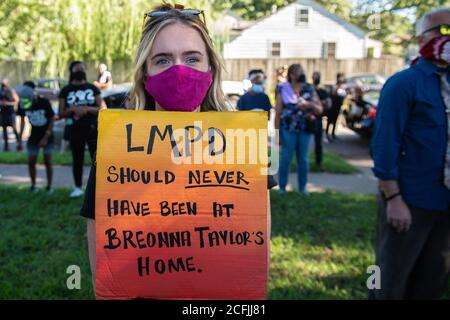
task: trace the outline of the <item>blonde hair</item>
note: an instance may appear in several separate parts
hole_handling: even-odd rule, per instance
[[[138,110],[154,110],[155,106],[155,102],[145,89],[144,83],[146,76],[146,62],[157,34],[166,26],[179,22],[191,27],[197,30],[201,36],[205,44],[213,79],[212,83],[201,105],[200,111],[223,111],[227,110],[224,94],[221,87],[221,79],[223,64],[219,55],[215,52],[213,43],[205,25],[198,16],[184,14],[169,4],[164,3],[154,8],[154,11],[167,11],[167,14],[161,16],[148,19],[144,27],[136,54],[133,82],[130,97],[130,108]]]

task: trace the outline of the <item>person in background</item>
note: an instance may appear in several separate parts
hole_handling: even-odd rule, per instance
[[[12,127],[15,136],[17,140],[17,150],[22,150],[22,145],[21,140],[17,131],[16,127],[15,106],[19,103],[19,98],[15,90],[11,87],[8,79],[4,78],[1,83],[0,96],[0,106],[1,124],[3,129],[4,147],[4,151],[9,151],[8,135],[7,128]]]
[[[345,78],[343,73],[338,73],[336,77],[336,84],[332,91],[331,97],[332,105],[330,109],[327,113],[327,119],[326,134],[328,141],[337,140],[335,133],[337,122],[340,112],[342,105],[347,94],[346,90],[346,86],[344,82],[344,78]],[[332,126],[331,133],[330,137],[330,129]]]
[[[107,66],[104,64],[100,64],[98,68],[99,73],[97,81],[92,82],[97,88],[101,90],[110,88],[113,84],[111,73],[107,70]]]
[[[20,118],[19,127],[18,132],[20,141],[22,141],[23,134],[25,127],[25,113],[31,106],[34,97],[34,93],[35,83],[32,81],[26,81],[21,85],[20,85],[15,89],[19,97],[19,103],[18,107],[17,114]],[[21,150],[22,148],[20,145],[20,149],[17,150]]]
[[[298,190],[305,195],[309,195],[306,188],[308,169],[308,154],[310,142],[314,131],[308,128],[308,123],[315,121],[315,117],[322,113],[323,109],[314,87],[306,82],[306,76],[304,70],[300,64],[292,64],[288,70],[288,81],[279,85],[279,90],[276,101],[276,109],[275,128],[280,130],[281,157],[280,158],[279,179],[280,193],[284,193],[288,179],[292,157],[295,151],[297,159],[297,168]]]
[[[93,161],[97,143],[97,121],[98,111],[104,108],[104,103],[98,88],[86,80],[86,68],[84,63],[80,61],[75,61],[70,64],[69,69],[70,75],[69,84],[62,89],[59,96],[59,117],[64,118],[71,119],[72,125],[70,136],[70,142],[73,160],[73,174],[75,186],[69,197],[78,197],[83,195],[82,186],[82,181],[85,147],[87,144],[91,158]]]
[[[70,118],[66,118],[65,121],[65,123],[63,135],[60,148],[60,153],[62,154],[66,152],[70,144],[70,140],[72,128],[73,120]]]
[[[319,86],[321,81],[321,75],[319,71],[314,71],[312,77],[313,85],[316,92],[321,102],[323,111],[321,114],[317,115],[315,129],[314,137],[315,145],[315,162],[317,167],[319,171],[323,171],[322,163],[323,159],[323,147],[322,143],[323,135],[323,127],[322,123],[323,117],[330,108],[331,106],[331,99],[327,91],[323,88]]]
[[[364,100],[364,92],[361,86],[356,86],[354,89],[350,99],[350,104],[355,106],[357,109],[357,120],[359,121],[364,117],[362,116],[366,115],[369,110],[370,103]]]
[[[276,70],[277,80],[275,91],[275,99],[276,99],[279,89],[279,85],[282,83],[288,82],[287,81],[288,67],[289,66],[285,65]]]
[[[265,81],[265,76],[262,70],[250,70],[248,77],[251,82],[252,86],[248,92],[241,96],[237,103],[237,109],[241,111],[259,110],[268,112],[268,117],[270,117],[270,111],[272,107],[270,100],[268,96],[264,91]]]
[[[277,69],[277,84],[287,82],[288,67],[287,65],[283,65],[283,66]]]
[[[370,299],[439,299],[447,287],[450,268],[450,74],[450,7],[430,11],[419,19],[416,25],[416,39],[421,57],[413,66],[397,73],[387,80],[381,92],[371,147],[371,152],[374,162],[373,172],[379,181],[377,242],[376,247],[376,264],[380,269],[380,289],[372,289],[369,294]]]
[[[53,138],[53,128],[55,115],[50,102],[47,98],[35,94],[29,106],[25,110],[25,114],[31,125],[31,134],[27,141],[28,161],[28,166],[31,182],[30,192],[36,192],[36,164],[40,148],[43,148],[44,158],[44,163],[46,168],[47,182],[46,192],[50,194],[53,193],[52,182],[53,169],[52,164]]]

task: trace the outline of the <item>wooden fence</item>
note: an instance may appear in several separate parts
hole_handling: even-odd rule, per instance
[[[266,72],[268,79],[267,87],[273,89],[276,82],[276,69],[284,65],[290,65],[294,63],[300,63],[306,71],[309,80],[313,71],[318,71],[322,73],[322,83],[334,83],[337,72],[343,72],[346,76],[350,75],[364,73],[377,73],[385,76],[389,76],[404,68],[404,59],[397,57],[387,56],[382,58],[354,59],[344,59],[342,60],[332,59],[231,59],[225,60],[225,65],[224,80],[230,80],[241,81],[246,78],[249,70],[256,68],[262,69]],[[0,61],[0,78],[4,77],[8,77],[13,85],[18,84],[26,80],[51,76],[49,71],[44,64],[38,71],[32,72],[34,67],[32,62]],[[113,77],[115,83],[127,82],[131,81],[133,65],[132,61],[116,61],[110,67]],[[88,76],[89,81],[95,80],[97,76],[97,62],[87,62]],[[62,70],[61,74],[67,78],[67,70]]]
[[[263,69],[267,76],[267,88],[274,88],[276,81],[276,69],[285,65],[290,65],[296,63],[300,63],[305,70],[309,81],[312,74],[315,70],[321,72],[322,78],[322,83],[327,84],[335,83],[336,73],[342,72],[347,76],[365,73],[376,73],[385,76],[389,76],[398,71],[404,69],[404,59],[398,57],[386,56],[381,58],[351,59],[301,59],[303,58],[294,59],[229,59],[225,61],[225,67],[226,71],[224,75],[224,80],[234,80],[239,81],[246,78],[249,70],[257,68]]]

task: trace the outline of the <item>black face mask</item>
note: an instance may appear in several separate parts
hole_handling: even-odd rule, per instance
[[[313,84],[316,86],[318,86],[320,83],[320,78],[316,78],[313,80]]]
[[[71,75],[71,80],[75,80],[79,81],[86,80],[86,73],[83,71],[75,71],[77,72],[72,72]]]
[[[306,81],[306,76],[305,74],[301,74],[298,78],[298,82],[301,83],[305,83]]]

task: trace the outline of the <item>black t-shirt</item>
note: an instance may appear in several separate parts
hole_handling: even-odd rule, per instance
[[[25,115],[27,116],[32,127],[30,136],[28,140],[30,143],[37,144],[44,136],[49,126],[50,122],[53,118],[55,114],[51,106],[50,102],[47,98],[40,96],[36,96],[33,100],[32,104],[30,108],[26,110]],[[48,138],[48,143],[53,143],[53,134]]]
[[[333,89],[331,97],[332,101],[332,109],[340,109],[346,96],[345,87],[341,86],[335,86]]]
[[[316,90],[318,97],[321,102],[329,98],[329,94],[327,90],[323,89],[324,88],[317,87]],[[323,106],[324,109],[322,113],[322,116],[326,114],[328,106]]]
[[[94,159],[93,164],[91,168],[86,189],[84,201],[82,207],[80,211],[80,215],[87,218],[95,219],[95,195],[96,173],[95,156]],[[277,184],[275,179],[272,175],[268,175],[268,189],[274,188]]]
[[[9,102],[10,102],[14,101],[13,96],[11,89],[6,89],[0,88],[0,100],[5,100]],[[14,106],[10,105],[2,105],[0,102],[0,112],[3,114],[13,114],[14,112]]]
[[[86,106],[97,107],[95,96],[100,95],[99,89],[90,83],[86,82],[85,84],[79,85],[69,84],[62,89],[58,97],[65,100],[66,107],[67,109],[74,108],[81,106]],[[89,127],[97,124],[97,116],[89,113],[79,119],[73,119],[73,127],[74,129],[82,127]]]
[[[316,87],[316,91],[320,100],[322,101],[327,99],[329,96],[329,95],[328,91],[322,88],[318,87],[317,89]]]

